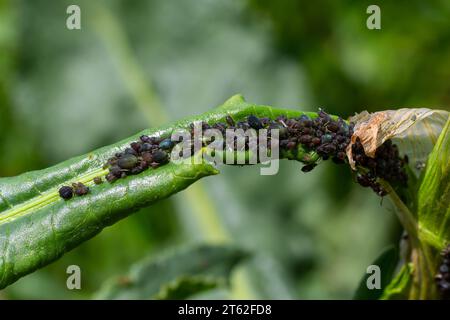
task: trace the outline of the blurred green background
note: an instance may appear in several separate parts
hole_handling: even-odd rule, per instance
[[[206,111],[220,104],[235,93],[241,93],[251,102],[308,111],[322,107],[329,112],[347,117],[363,110],[374,111],[408,106],[447,109],[450,104],[450,1],[338,1],[202,0],[100,1],[0,0],[0,176],[11,176],[52,165],[71,157],[117,141],[150,126]],[[353,183],[349,170],[325,162],[309,174],[302,174],[299,163],[283,161],[278,175],[260,176],[258,167],[223,167],[219,176],[207,178],[186,191],[139,212],[109,228],[54,263],[20,280],[0,293],[0,299],[49,298],[69,299],[88,298],[110,277],[126,273],[132,263],[175,247],[192,243],[234,243],[249,250],[253,256],[234,271],[230,289],[218,295],[231,298],[310,299],[351,298],[365,269],[387,245],[398,243],[401,230],[387,202]],[[69,291],[66,287],[66,266],[78,264],[82,270],[82,290]],[[71,3],[81,6],[81,30],[68,30],[66,9]],[[368,30],[366,9],[371,3],[381,6],[381,30]]]

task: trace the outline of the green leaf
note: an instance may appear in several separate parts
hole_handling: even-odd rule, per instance
[[[162,287],[160,291],[154,296],[155,299],[162,300],[186,299],[192,296],[192,295],[216,288],[222,283],[223,283],[222,279],[216,279],[208,277],[200,276],[192,276],[190,277],[183,277],[179,278],[172,282]]]
[[[385,300],[391,300],[408,299],[409,293],[413,278],[413,268],[412,264],[405,264],[402,268],[397,275],[386,288],[383,293],[380,299]]]
[[[441,133],[435,146],[428,159],[423,179],[419,189],[418,200],[419,237],[437,249],[442,249],[450,240],[450,119],[449,117]]]
[[[229,115],[239,122],[251,114],[263,117],[274,118],[282,114],[293,118],[305,113],[311,117],[317,117],[316,113],[306,113],[296,111],[279,109],[246,103],[241,96],[234,96],[223,105],[214,110],[195,117],[191,117],[166,126],[145,130],[117,143],[66,161],[46,169],[25,173],[16,177],[0,178],[0,288],[7,286],[23,276],[58,259],[63,254],[96,235],[104,228],[125,217],[140,208],[149,205],[184,189],[200,178],[219,173],[212,164],[204,162],[199,164],[180,164],[170,163],[159,168],[147,170],[140,174],[121,179],[112,184],[106,183],[94,186],[93,179],[97,176],[102,176],[108,172],[102,167],[111,156],[128,146],[130,142],[138,140],[140,135],[161,136],[170,136],[174,130],[187,129],[193,121],[204,121],[210,123],[222,121]],[[66,185],[74,182],[81,182],[91,187],[91,194],[65,201],[59,197],[58,190],[61,185]],[[304,160],[306,153],[300,146],[294,154],[280,156],[291,159]]]
[[[356,291],[353,299],[358,300],[376,300],[382,295],[384,288],[386,288],[390,282],[394,273],[398,260],[398,251],[393,245],[384,250],[381,254],[371,265],[376,265],[380,268],[381,274],[381,289],[374,289],[370,290],[367,286],[367,279],[372,274],[365,273],[361,280],[358,288]]]
[[[65,252],[97,234],[105,227],[112,224],[140,207],[171,195],[185,188],[198,179],[216,172],[212,166],[207,164],[193,165],[177,165],[169,164],[158,170],[148,170],[136,179],[122,179],[111,185],[106,183],[95,187],[89,195],[65,201],[59,198],[57,194],[57,187],[61,182],[47,191],[41,196],[34,197],[22,205],[16,205],[0,216],[0,287],[4,287],[24,275],[55,260]],[[21,175],[14,181],[20,189],[20,182],[26,186],[30,184],[31,178],[27,175]],[[80,181],[91,179],[95,176],[81,173],[78,177],[70,173],[70,181]],[[2,183],[0,189],[5,198],[6,191],[10,191],[7,184]],[[33,211],[27,210],[26,205],[32,205]],[[9,197],[16,201],[17,197]],[[57,169],[57,175],[62,171]],[[63,172],[64,177],[69,174]],[[46,203],[42,204],[42,197]],[[44,180],[49,177],[44,175]]]
[[[227,283],[232,269],[247,256],[245,252],[233,246],[222,246],[200,245],[168,253],[156,259],[151,257],[133,266],[127,276],[113,279],[107,282],[96,295],[96,299],[143,299],[156,298],[167,299],[176,297],[184,298],[198,292]]]

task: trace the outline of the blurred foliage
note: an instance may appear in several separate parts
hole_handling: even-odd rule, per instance
[[[149,126],[139,102],[128,86],[127,69],[120,66],[132,62],[144,76],[141,85],[152,90],[171,120],[206,111],[239,91],[251,102],[308,110],[324,107],[327,111],[347,117],[357,111],[420,106],[447,110],[450,102],[450,4],[447,0],[427,1],[378,1],[382,14],[382,30],[371,31],[365,25],[368,1],[226,0],[152,1],[94,1],[0,0],[0,176],[9,176],[48,166],[118,140]],[[308,174],[302,174],[297,163],[283,162],[277,176],[259,176],[259,168],[224,168],[221,175],[205,182],[204,192],[214,206],[226,241],[238,243],[253,253],[253,257],[232,278],[231,297],[290,298],[351,298],[362,273],[385,246],[399,241],[400,230],[394,216],[378,197],[354,184],[348,171],[325,164]],[[0,298],[89,298],[107,278],[126,272],[134,261],[186,242],[209,241],[201,224],[193,222],[192,213],[181,194],[135,214],[111,227],[51,265],[24,278],[0,293]],[[114,42],[129,49],[130,56],[119,55],[108,43],[108,34],[98,26],[95,10],[109,12],[127,42]],[[65,288],[66,266],[77,263],[83,271],[82,291],[70,291]],[[78,3],[82,11],[82,30],[68,31],[65,25],[67,5]],[[244,278],[251,280],[249,290],[235,291]]]
[[[179,299],[186,298],[203,291],[226,285],[229,281],[230,273],[234,266],[245,258],[248,254],[237,248],[228,246],[212,246],[198,245],[173,252],[169,252],[159,258],[150,257],[133,266],[127,275],[112,279],[106,282],[95,296],[98,299],[146,299],[150,298],[167,299]]]

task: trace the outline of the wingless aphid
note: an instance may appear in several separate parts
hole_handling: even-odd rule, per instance
[[[77,196],[82,196],[88,194],[90,190],[89,191],[89,187],[85,186],[83,183],[79,182],[78,183],[74,183],[72,184],[74,192]]]
[[[63,186],[59,189],[59,193],[60,197],[66,200],[71,199],[73,196],[73,191],[72,187],[68,186]]]

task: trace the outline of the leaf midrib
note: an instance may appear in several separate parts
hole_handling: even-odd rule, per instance
[[[16,219],[27,215],[33,212],[38,209],[42,208],[58,201],[65,201],[60,198],[57,188],[53,188],[45,192],[42,192],[39,196],[32,198],[20,204],[14,205],[13,207],[2,212],[0,212],[0,224],[12,221]],[[74,179],[68,180],[64,183],[69,185],[73,182],[80,182],[88,186],[95,185],[93,179],[98,176],[103,176],[108,173],[108,169],[97,168],[99,169],[92,170],[81,175]]]

